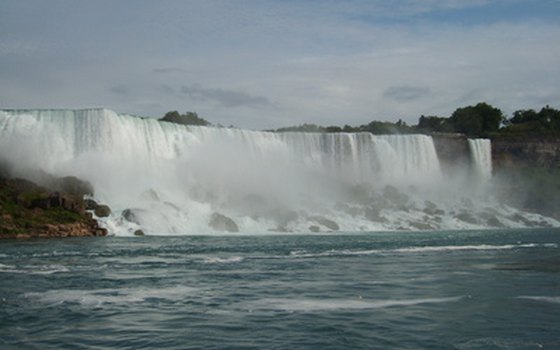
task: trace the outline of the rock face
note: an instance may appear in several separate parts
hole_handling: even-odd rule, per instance
[[[498,137],[492,139],[492,153],[493,163],[496,167],[519,166],[534,166],[546,168],[557,167],[560,165],[560,139],[544,139],[533,137],[519,137]]]
[[[438,157],[443,171],[449,173],[461,167],[470,162],[470,153],[467,138],[464,134],[452,133],[433,133],[431,134]]]
[[[560,219],[560,138],[543,138],[515,135],[505,135],[492,139],[492,152],[494,180],[496,184],[498,196],[501,201],[525,211],[535,212]]]
[[[62,183],[71,184],[69,192],[53,191],[26,180],[0,176],[0,238],[64,237],[103,236],[107,235],[106,229],[99,227],[97,221],[93,220],[90,214],[85,212],[85,204],[82,198],[84,189],[91,190],[86,187],[81,187],[83,182],[74,178],[63,178]]]
[[[212,228],[218,231],[229,232],[239,232],[238,225],[230,218],[224,215],[217,213],[213,213],[210,218],[209,225]]]

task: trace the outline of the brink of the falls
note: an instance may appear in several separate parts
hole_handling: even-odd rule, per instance
[[[534,214],[524,213],[496,202],[488,190],[492,174],[490,140],[469,140],[472,161],[461,176],[447,174],[442,170],[432,138],[425,135],[374,135],[367,133],[274,133],[225,128],[186,126],[120,114],[104,109],[81,110],[0,110],[0,161],[9,163],[17,176],[36,177],[42,172],[60,176],[73,175],[90,182],[95,188],[94,198],[112,207],[112,215],[99,221],[115,235],[131,235],[138,230],[148,234],[204,234],[216,232],[240,232],[244,233],[405,230],[425,230],[559,225],[557,221]]]

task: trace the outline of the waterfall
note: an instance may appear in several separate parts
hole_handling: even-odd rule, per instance
[[[478,176],[484,180],[489,180],[492,176],[492,164],[491,141],[488,139],[468,139],[468,143],[472,162],[474,169]]]
[[[187,126],[116,113],[105,109],[79,110],[0,110],[0,160],[11,164],[16,175],[26,177],[41,171],[57,176],[73,175],[90,182],[95,190],[94,199],[112,207],[112,216],[99,220],[114,235],[131,235],[138,228],[149,234],[193,234],[219,231],[225,224],[209,225],[216,218],[231,219],[241,232],[343,230],[347,231],[484,227],[484,222],[477,223],[463,215],[463,221],[455,217],[459,212],[476,210],[476,205],[463,206],[466,186],[453,184],[442,175],[432,138],[424,135],[373,135],[369,133],[280,133],[197,126]],[[470,144],[477,169],[488,177],[491,172],[489,140],[470,140]],[[498,221],[511,226],[517,225],[508,221],[509,213]]]

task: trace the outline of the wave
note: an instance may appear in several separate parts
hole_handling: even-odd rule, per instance
[[[560,304],[560,296],[519,296],[516,298],[520,299],[524,299],[537,301],[544,302],[552,303],[556,304]]]
[[[456,302],[462,299],[462,296],[457,296],[453,297],[433,298],[407,299],[397,299],[375,300],[370,301],[361,299],[351,300],[353,299],[297,299],[273,298],[261,299],[246,305],[252,310],[268,310],[294,312],[311,312],[330,311],[353,310],[362,310],[412,306],[424,304],[431,304]]]
[[[61,265],[44,265],[22,266],[8,265],[0,264],[0,273],[16,273],[21,274],[44,275],[48,275],[58,273],[65,273],[71,271],[68,267]]]
[[[381,254],[404,253],[419,253],[442,252],[464,251],[475,250],[473,251],[498,250],[506,250],[534,248],[558,248],[558,244],[552,243],[544,243],[540,244],[536,243],[528,243],[526,244],[489,245],[485,244],[479,245],[436,246],[408,247],[401,248],[387,249],[353,250],[331,250],[323,252],[308,252],[304,250],[299,250],[291,251],[288,256],[276,256],[279,258],[306,258],[346,256],[355,256]]]
[[[45,292],[33,292],[25,293],[24,297],[31,299],[38,300],[39,302],[51,305],[59,305],[67,303],[88,307],[101,307],[106,304],[114,305],[115,304],[140,303],[144,302],[149,299],[160,299],[170,301],[177,301],[184,300],[186,297],[194,295],[200,289],[180,285],[163,288],[133,288],[111,289],[79,290],[52,290]]]

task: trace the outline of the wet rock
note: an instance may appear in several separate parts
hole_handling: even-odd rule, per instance
[[[411,222],[408,224],[414,228],[420,230],[434,230],[434,227],[427,223],[421,222]]]
[[[214,229],[218,231],[231,232],[239,232],[238,226],[234,220],[222,214],[217,213],[213,213],[210,218],[209,224],[208,225]]]
[[[107,217],[111,214],[111,210],[109,206],[105,205],[99,205],[95,208],[94,212],[97,217]]]
[[[426,200],[424,203],[425,207],[423,211],[425,213],[429,215],[444,215],[445,213],[445,211],[437,207],[436,204],[430,201]]]
[[[138,209],[125,209],[121,214],[122,216],[126,221],[140,225],[140,221],[138,215],[142,210]]]
[[[320,227],[315,225],[311,225],[310,227],[309,225],[309,230],[312,232],[316,232],[314,233],[320,232]]]
[[[84,202],[85,210],[94,210],[97,208],[98,204],[95,200],[91,199],[85,199]]]
[[[488,218],[486,222],[488,226],[495,227],[505,227],[505,225],[498,220],[495,216]]]
[[[478,220],[471,214],[467,212],[462,212],[458,214],[454,217],[464,222],[470,223],[473,224],[478,224]]]
[[[527,226],[531,227],[538,226],[538,223],[530,220],[521,215],[521,214],[518,213],[511,216],[510,215],[510,219],[514,220],[514,221],[522,223]]]
[[[339,225],[334,221],[321,216],[315,216],[310,218],[313,221],[317,222],[317,223],[326,227],[331,230],[335,231],[339,230]]]
[[[135,235],[133,236],[143,236],[146,234],[142,231],[144,230],[139,229],[137,230],[135,230],[133,234]]]

